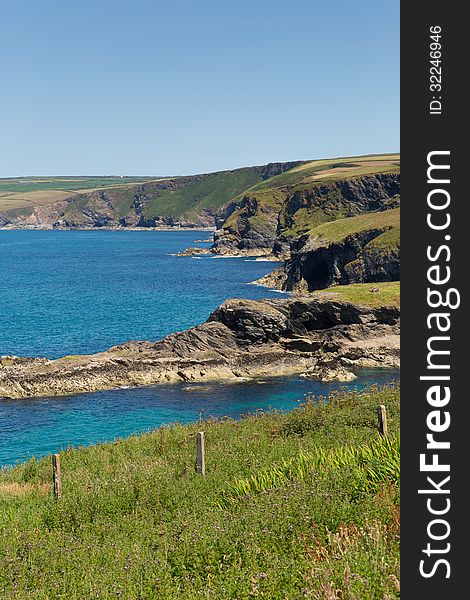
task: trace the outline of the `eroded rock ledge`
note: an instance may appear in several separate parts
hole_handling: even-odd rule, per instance
[[[311,296],[257,301],[236,299],[226,301],[202,324],[186,331],[172,334],[156,342],[134,341],[113,347],[104,352],[92,355],[70,356],[55,360],[3,357],[0,361],[0,398],[17,398],[56,396],[128,386],[147,385],[180,381],[236,380],[241,378],[308,373],[321,378],[323,373],[330,380],[336,376],[340,379],[355,366],[374,367],[397,367],[399,363],[399,309],[393,306],[369,307],[356,305],[342,301],[326,300]]]

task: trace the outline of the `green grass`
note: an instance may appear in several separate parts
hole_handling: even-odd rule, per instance
[[[387,305],[400,306],[400,281],[394,281],[392,282],[370,283],[362,283],[347,285],[343,285],[328,289],[323,292],[315,292],[315,294],[322,295],[326,294],[330,295],[333,294],[340,299],[359,304],[376,307],[377,306]]]
[[[370,155],[318,160],[311,161],[294,168],[287,172],[271,178],[252,187],[250,191],[254,192],[269,188],[302,185],[309,181],[313,181],[318,174],[325,172],[326,176],[316,180],[319,182],[327,180],[342,179],[353,176],[384,171],[399,171],[398,167],[394,166],[389,166],[389,163],[399,163],[400,158],[400,154],[385,154],[383,155]],[[332,172],[328,176],[327,171],[347,165],[348,169],[338,174]],[[357,166],[354,164],[362,162],[372,162],[377,164],[365,167]]]
[[[232,171],[212,174],[198,181],[194,181],[177,190],[160,192],[145,209],[144,214],[149,217],[157,215],[167,215],[178,217],[194,218],[203,208],[214,209],[219,208],[246,189],[250,187],[256,182],[262,180],[259,171],[246,169]]]
[[[327,403],[307,397],[305,403],[289,413],[256,414],[237,422],[227,419],[184,426],[177,425],[112,443],[61,452],[63,496],[59,503],[52,499],[50,459],[25,463],[0,474],[0,597],[5,598],[143,598],[180,599],[205,598],[334,599],[399,598],[399,506],[396,465],[396,437],[399,427],[399,389],[394,386],[333,394]],[[198,429],[206,433],[206,478],[194,474],[195,438]],[[380,439],[376,430],[377,404],[386,404],[391,437],[390,450]],[[242,481],[258,481],[258,486],[237,495]],[[285,476],[267,481],[265,474],[281,468]],[[368,466],[375,475],[363,478]]]
[[[324,223],[309,230],[310,237],[317,238],[321,241],[326,241],[331,243],[338,242],[347,237],[358,233],[375,229],[376,230],[398,229],[400,224],[400,208],[378,212],[367,213],[353,217],[350,217]]]
[[[303,481],[313,473],[320,474],[327,470],[340,472],[345,469],[352,468],[356,471],[357,480],[351,490],[351,496],[357,498],[373,491],[378,492],[381,486],[388,482],[398,487],[400,479],[400,445],[398,435],[393,438],[378,438],[369,444],[342,447],[327,451],[321,447],[315,448],[313,452],[306,452],[300,451],[298,455],[290,459],[286,459],[279,464],[254,474],[247,479],[239,480],[224,491],[218,504],[223,508],[229,507],[231,501],[238,500],[245,496],[261,493],[284,486],[293,481]]]
[[[400,241],[400,223],[396,224],[390,229],[381,234],[372,240],[368,245],[369,247],[373,247],[385,249],[391,248],[396,246]],[[400,209],[393,209],[396,210]]]
[[[47,190],[80,190],[89,188],[104,187],[131,183],[142,182],[152,179],[158,179],[154,177],[85,177],[73,176],[71,177],[36,177],[14,178],[0,178],[0,191],[23,192],[29,192]]]

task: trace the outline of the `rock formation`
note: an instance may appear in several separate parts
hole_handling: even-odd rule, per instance
[[[224,254],[242,254],[251,255],[274,254],[281,257],[287,257],[291,251],[291,244],[311,228],[322,223],[338,219],[391,209],[397,206],[400,189],[399,173],[394,172],[353,177],[320,183],[299,185],[291,187],[272,189],[249,193],[238,200],[227,205],[216,214],[216,224],[220,228],[214,235],[213,252]]]
[[[353,367],[397,367],[399,362],[399,308],[392,306],[368,307],[331,299],[321,299],[312,294],[308,296],[257,301],[247,300],[228,300],[212,313],[206,322],[187,331],[172,334],[156,342],[137,341],[125,343],[98,354],[66,357],[55,360],[3,357],[0,361],[0,397],[13,398],[56,396],[128,386],[145,385],[181,381],[235,380],[248,377],[285,375],[299,373],[328,378],[349,378]]]

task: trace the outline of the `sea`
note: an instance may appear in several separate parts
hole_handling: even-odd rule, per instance
[[[0,231],[0,355],[56,357],[98,352],[128,340],[156,340],[172,332],[184,330],[204,321],[227,298],[274,298],[286,295],[251,283],[267,273],[277,264],[251,258],[206,256],[180,257],[175,255],[188,246],[208,247],[211,243],[199,241],[210,237],[210,232],[190,230],[176,231],[49,231]],[[289,410],[305,399],[306,394],[325,395],[340,387],[359,387],[399,380],[397,370],[363,370],[354,382],[346,384],[316,382],[300,377],[267,378],[237,383],[173,384],[112,390],[64,397],[16,400],[0,399],[0,467],[67,448],[109,441],[172,423],[185,423],[211,417],[237,417],[262,410]]]

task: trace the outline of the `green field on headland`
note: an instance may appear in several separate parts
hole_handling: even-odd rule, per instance
[[[335,286],[324,291],[318,291],[314,293],[320,298],[327,296],[332,296],[339,300],[349,301],[353,303],[375,307],[383,305],[400,306],[400,281],[385,282],[369,284],[367,283]]]
[[[52,496],[50,459],[31,461],[0,473],[0,598],[169,598],[249,598],[292,599],[303,598],[356,600],[399,597],[399,523],[398,470],[399,388],[393,386],[336,394],[316,407],[311,398],[293,412],[260,414],[237,420],[208,421],[186,426],[175,425],[113,443],[61,452],[63,497],[57,503]],[[196,431],[205,431],[206,478],[194,473]],[[377,405],[387,407],[390,437],[384,441],[377,432]]]
[[[229,228],[234,226],[240,218],[249,218],[251,228],[262,230],[272,211],[279,212],[281,229],[293,233],[336,218],[351,216],[343,206],[317,206],[314,211],[298,206],[298,215],[290,214],[291,197],[296,194],[304,195],[321,188],[326,198],[328,185],[333,189],[339,180],[353,186],[360,178],[399,174],[399,154],[383,154],[266,164],[210,173],[171,177],[33,177],[0,179],[0,226],[18,228],[55,228],[64,229],[105,227],[120,227],[205,226]],[[330,191],[330,204],[337,204],[341,196],[337,190]],[[376,187],[371,180],[365,183],[367,195],[373,194]]]

